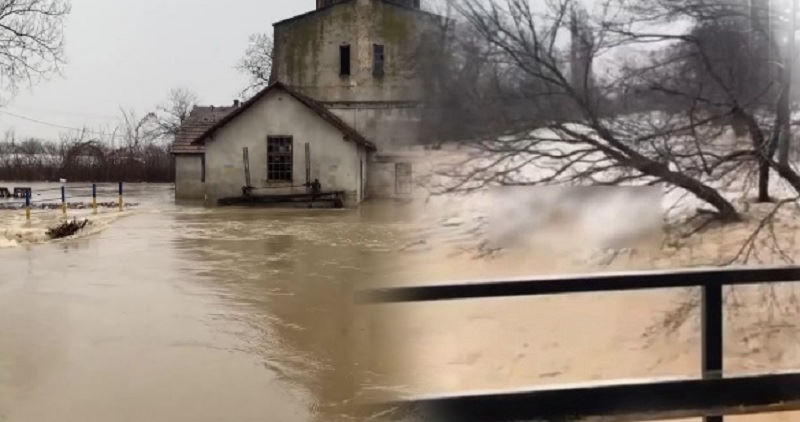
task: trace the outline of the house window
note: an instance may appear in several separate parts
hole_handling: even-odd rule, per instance
[[[373,47],[373,76],[384,76],[384,49],[384,45],[374,44]]]
[[[267,181],[274,181],[291,182],[293,179],[293,142],[291,137],[276,137],[268,136],[267,161]]]
[[[205,155],[201,155],[201,183],[205,183],[206,181],[206,159]]]
[[[340,48],[340,76],[347,76],[351,74],[351,52],[350,45],[341,45]]]

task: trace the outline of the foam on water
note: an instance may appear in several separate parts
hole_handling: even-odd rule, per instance
[[[64,221],[61,211],[34,211],[30,222],[26,221],[24,211],[18,210],[0,210],[0,249],[18,247],[26,245],[53,242],[47,235],[48,230]],[[70,239],[92,236],[105,230],[115,221],[130,212],[106,211],[94,215],[89,209],[79,211],[71,211],[67,214],[69,219],[88,219],[90,224]]]

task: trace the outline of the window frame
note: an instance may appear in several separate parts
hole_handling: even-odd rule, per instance
[[[290,135],[269,135],[266,142],[267,146],[266,168],[266,181],[269,183],[286,183],[291,184],[294,180],[294,138]],[[275,152],[271,147],[273,142],[278,142],[280,141],[287,141],[289,148],[289,152]],[[276,158],[287,158],[289,159],[281,163],[273,160]],[[282,168],[275,168],[275,166],[282,166]]]
[[[352,49],[350,44],[341,44],[339,47],[340,69],[340,77],[347,77],[351,76],[352,72]]]
[[[378,77],[383,77],[385,73],[385,45],[381,44],[373,43],[373,76]]]

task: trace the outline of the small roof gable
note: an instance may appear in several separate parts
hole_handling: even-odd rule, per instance
[[[338,129],[344,135],[346,139],[361,145],[371,150],[376,150],[375,145],[317,101],[298,92],[280,82],[275,82],[262,90],[240,106],[209,127],[198,137],[192,142],[192,146],[200,146],[210,136],[216,131],[234,120],[241,114],[269,93],[275,90],[282,90],[289,94],[314,112],[323,119]]]
[[[236,107],[195,106],[192,110],[189,115],[182,123],[171,149],[172,154],[198,154],[204,152],[204,146],[192,144],[198,139],[211,127],[233,111]]]

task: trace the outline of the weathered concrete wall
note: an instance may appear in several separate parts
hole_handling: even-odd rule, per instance
[[[262,192],[277,193],[305,192],[307,188],[299,186],[305,184],[305,143],[309,143],[311,150],[311,179],[319,179],[324,190],[342,190],[347,192],[346,202],[349,207],[361,202],[360,187],[360,158],[364,156],[363,147],[344,139],[341,132],[287,93],[276,89],[267,95],[213,135],[212,139],[206,142],[206,191],[210,202],[221,198],[241,195],[241,188],[245,184],[242,151],[245,146],[249,152],[252,185],[257,188],[273,188]],[[293,183],[267,181],[267,136],[293,136]]]
[[[418,144],[420,137],[420,125],[423,111],[422,107],[411,104],[403,106],[387,104],[358,104],[330,103],[326,105],[331,111],[368,139],[372,140],[380,151],[389,151],[398,147],[405,147]]]
[[[370,179],[370,183],[368,187],[368,196],[376,198],[393,198],[398,196],[395,191],[396,176],[395,175],[395,163],[389,162],[382,162],[372,161],[371,163],[369,179]]]
[[[426,85],[420,76],[419,52],[423,42],[438,39],[441,29],[440,17],[409,8],[415,4],[413,0],[405,1],[406,7],[380,0],[350,0],[275,24],[275,47],[272,79],[288,85],[321,102],[330,110],[376,145],[382,158],[376,161],[374,153],[365,163],[365,172],[368,176],[367,196],[380,197],[397,197],[396,162],[407,162],[404,158],[393,159],[397,151],[419,143],[421,123],[426,99]],[[384,45],[384,72],[382,76],[373,75],[373,44]],[[351,75],[340,76],[340,49],[341,45],[349,45],[351,50]]]
[[[412,154],[404,153],[388,154],[379,152],[371,154],[370,161],[369,183],[367,191],[368,197],[383,198],[410,198],[421,193],[419,189],[419,184],[416,180],[419,176],[417,168],[418,157]],[[397,167],[398,163],[410,165],[412,171],[409,189],[407,192],[398,191],[398,178]]]
[[[175,193],[176,199],[183,200],[203,200],[205,192],[205,187],[202,181],[202,155],[198,154],[187,155],[175,155],[175,181]]]
[[[273,67],[273,79],[285,83],[322,102],[403,102],[424,100],[423,85],[417,76],[417,55],[419,44],[430,31],[438,30],[439,26],[434,16],[406,7],[390,4],[380,0],[351,0],[313,13],[276,24],[275,29],[275,49]],[[385,45],[384,76],[373,75],[373,44]],[[351,45],[351,76],[341,76],[339,49],[343,45]]]

